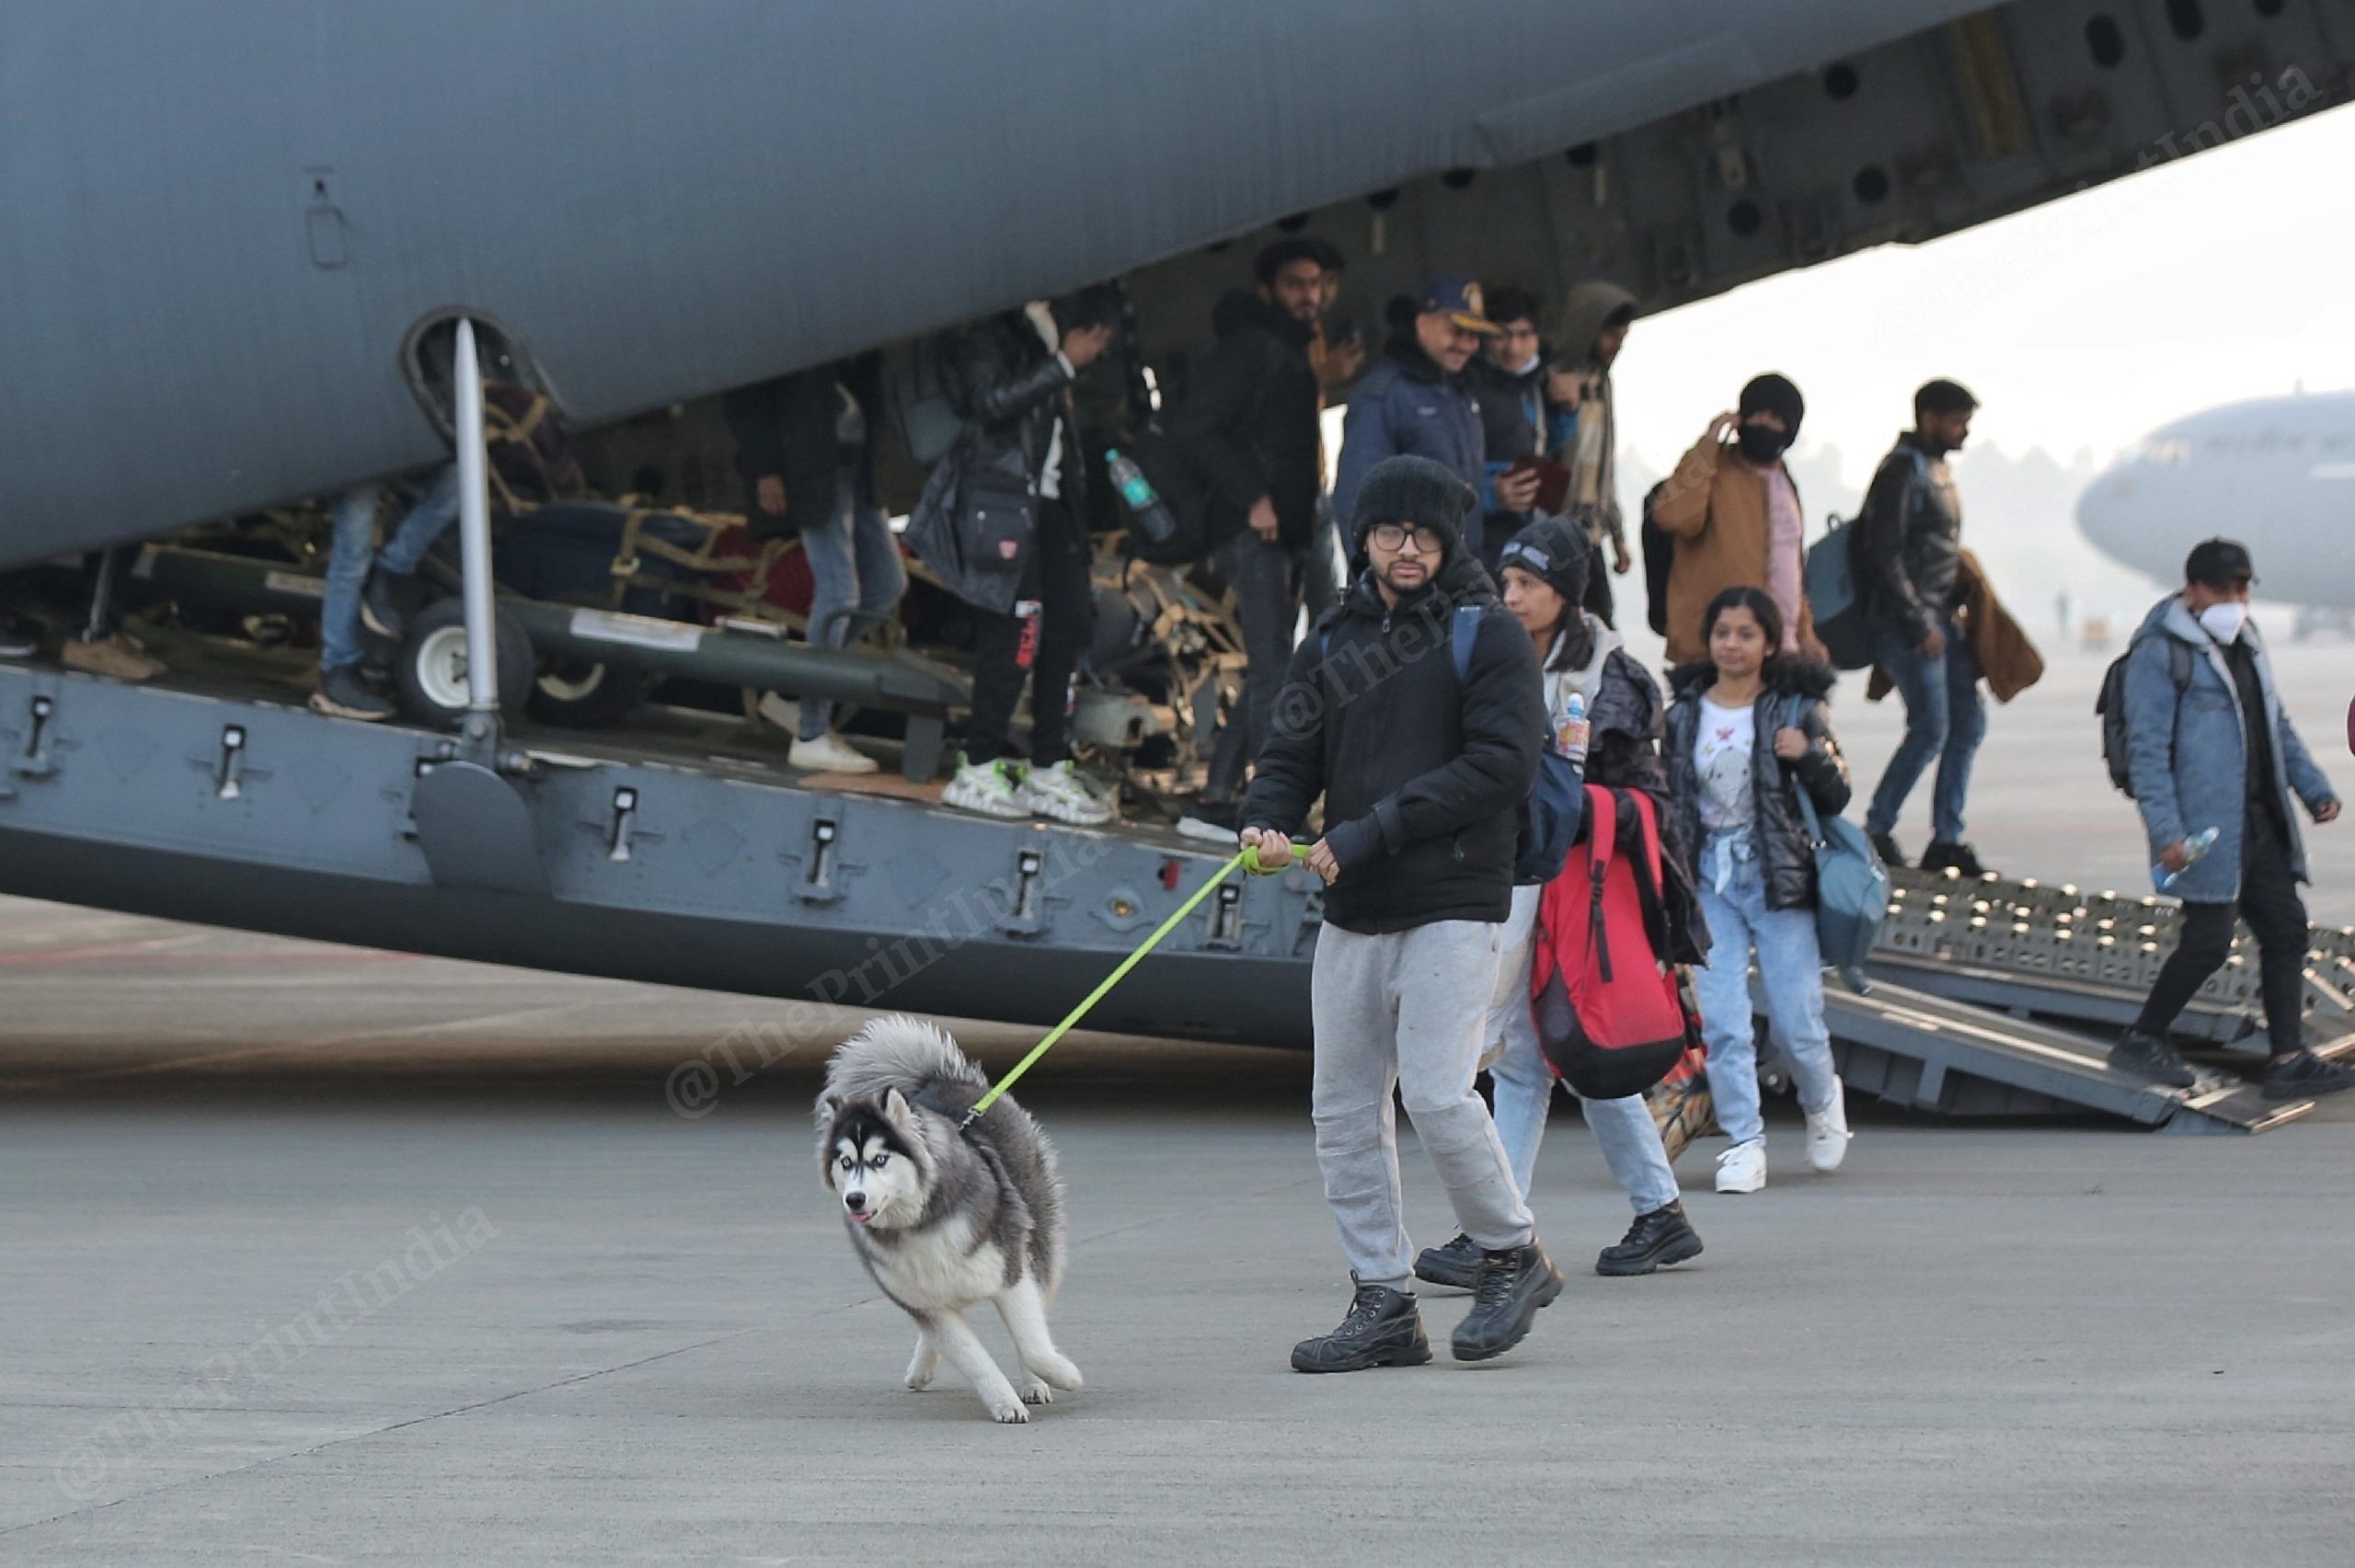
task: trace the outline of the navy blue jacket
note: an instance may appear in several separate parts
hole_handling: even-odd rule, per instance
[[[1478,401],[1460,378],[1449,378],[1416,342],[1410,326],[1390,340],[1384,361],[1364,374],[1350,391],[1333,498],[1333,513],[1347,538],[1355,538],[1354,504],[1362,477],[1379,462],[1396,455],[1422,455],[1450,469],[1478,495],[1485,487],[1485,436]],[[1480,527],[1478,512],[1466,519],[1466,542],[1475,556],[1481,555],[1481,539],[1469,536]]]

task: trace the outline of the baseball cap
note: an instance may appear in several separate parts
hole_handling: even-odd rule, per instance
[[[1422,313],[1444,312],[1457,326],[1484,335],[1498,336],[1502,330],[1486,317],[1481,288],[1476,280],[1463,275],[1441,274],[1428,280],[1419,293],[1418,310]]]
[[[2188,555],[2185,567],[2185,581],[2211,587],[2229,587],[2245,581],[2253,582],[2255,578],[2252,559],[2246,548],[2239,543],[2220,537],[2208,539],[2195,546]]]

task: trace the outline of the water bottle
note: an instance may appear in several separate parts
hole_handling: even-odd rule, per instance
[[[1174,518],[1138,464],[1116,449],[1107,449],[1106,459],[1112,482],[1140,531],[1149,539],[1156,543],[1166,541],[1177,531]]]
[[[1565,694],[1557,721],[1555,738],[1557,753],[1582,765],[1589,750],[1590,734],[1586,700],[1580,692],[1572,689]]]
[[[2187,839],[2184,845],[2188,862],[2186,871],[2199,863],[2220,839],[2220,829],[2211,827]],[[2183,873],[2170,871],[2163,863],[2153,867],[2158,889],[2164,891],[2174,886]]]

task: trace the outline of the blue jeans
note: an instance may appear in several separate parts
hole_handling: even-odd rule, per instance
[[[1531,1000],[1535,916],[1541,887],[1514,887],[1499,972],[1484,1037],[1487,1050],[1503,1050],[1491,1068],[1494,1120],[1520,1191],[1527,1197],[1556,1084],[1540,1048]],[[1640,1094],[1617,1099],[1580,1101],[1584,1117],[1611,1172],[1639,1216],[1677,1202],[1681,1193],[1647,1101]]]
[[[408,510],[379,553],[373,547],[373,522],[382,497],[382,486],[373,483],[355,486],[339,498],[332,510],[333,528],[321,615],[321,667],[323,670],[356,668],[362,657],[360,613],[361,594],[373,566],[404,577],[416,572],[429,548],[458,514],[458,485],[454,464],[445,465],[418,487]]]
[[[1969,645],[1949,618],[1940,624],[1947,644],[1941,658],[1928,659],[1902,630],[1883,626],[1875,633],[1875,659],[1894,683],[1907,710],[1903,739],[1887,767],[1866,817],[1867,831],[1881,835],[1893,831],[1911,792],[1934,758],[1939,761],[1934,794],[1934,839],[1946,844],[1964,842],[1966,807],[1972,764],[1986,730],[1985,708],[1979,686],[1982,671]]]
[[[1718,1123],[1736,1144],[1763,1138],[1751,972],[1751,952],[1756,951],[1771,1024],[1786,1047],[1801,1105],[1808,1111],[1821,1111],[1832,1104],[1837,1083],[1824,1017],[1821,956],[1813,910],[1771,910],[1766,904],[1761,863],[1755,858],[1731,858],[1730,874],[1722,891],[1705,876],[1698,894],[1712,941],[1709,962],[1691,974],[1703,1021],[1709,1083]],[[1715,842],[1702,858],[1705,865],[1717,861]]]
[[[839,486],[835,509],[825,521],[803,529],[799,539],[812,576],[813,593],[810,622],[810,642],[837,648],[845,646],[857,618],[842,612],[855,609],[862,618],[887,616],[897,605],[905,590],[906,578],[899,549],[879,507],[857,499],[854,484],[846,476]],[[829,700],[810,698],[800,702],[799,738],[813,740],[826,734],[832,723],[833,704]],[[867,623],[860,619],[857,629],[867,630]]]

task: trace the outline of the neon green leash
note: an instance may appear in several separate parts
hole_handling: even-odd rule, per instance
[[[1195,910],[1206,897],[1240,865],[1256,875],[1272,875],[1284,868],[1261,866],[1255,848],[1247,846],[1227,861],[1108,975],[1011,1070],[974,1103],[959,1126],[970,1127],[1132,971],[1134,967]],[[1295,845],[1292,859],[1304,861],[1309,852],[1308,847]]]

